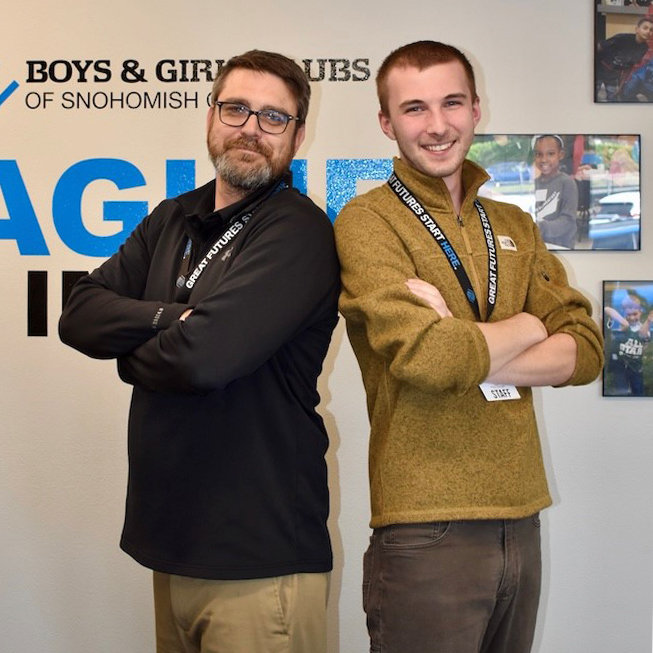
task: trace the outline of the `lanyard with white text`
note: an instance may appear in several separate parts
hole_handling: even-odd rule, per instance
[[[242,215],[237,215],[229,221],[227,229],[220,236],[188,277],[186,269],[190,258],[192,244],[189,238],[187,242],[182,261],[182,267],[178,278],[176,284],[178,288],[184,287],[191,290],[204,270],[212,259],[216,256],[229,244],[235,239],[263,203],[278,192],[289,186],[282,180],[251,209]]]
[[[442,250],[456,276],[461,287],[478,320],[481,321],[480,310],[477,297],[464,267],[455,250],[436,222],[428,213],[416,197],[393,172],[387,183],[398,198],[420,221]],[[476,199],[474,203],[482,225],[488,251],[488,274],[487,309],[486,322],[490,317],[496,304],[498,289],[498,263],[494,235],[488,217],[481,203]]]

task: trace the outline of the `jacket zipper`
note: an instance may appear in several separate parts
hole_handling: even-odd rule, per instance
[[[475,264],[475,260],[473,254],[473,250],[467,234],[465,225],[461,215],[456,216],[459,227],[459,230],[465,245],[466,252],[470,263],[469,268],[469,274],[471,283],[477,296],[477,300],[479,304],[479,308],[481,315],[485,315],[487,311],[487,297],[483,294],[479,293],[479,288],[481,288],[480,278]]]

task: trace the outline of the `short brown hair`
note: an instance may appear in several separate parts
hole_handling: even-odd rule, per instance
[[[459,50],[453,46],[435,41],[424,40],[405,45],[391,52],[385,59],[378,70],[376,78],[377,92],[382,112],[387,116],[387,100],[388,96],[387,79],[390,71],[397,67],[414,67],[421,71],[434,65],[458,61],[462,64],[471,90],[473,100],[477,100],[475,77],[473,68],[467,57]]]
[[[290,91],[297,103],[297,116],[299,125],[304,123],[308,112],[311,90],[306,74],[295,61],[281,54],[259,50],[252,50],[230,58],[222,68],[214,80],[211,95],[211,103],[215,104],[229,74],[236,69],[245,69],[253,71],[272,74],[282,79]]]

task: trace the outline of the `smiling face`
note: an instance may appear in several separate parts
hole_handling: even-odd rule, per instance
[[[250,115],[244,125],[237,127],[228,126],[220,121],[218,107],[212,106],[209,110],[207,118],[207,144],[210,157],[216,169],[217,180],[231,190],[232,194],[243,196],[281,176],[288,167],[295,153],[303,141],[305,130],[303,125],[297,126],[296,120],[291,121],[283,134],[268,134],[260,129],[256,116]],[[235,69],[229,73],[217,100],[241,104],[253,110],[271,109],[293,116],[297,115],[297,104],[291,92],[282,79],[273,74],[243,69]]]
[[[557,139],[548,135],[537,140],[534,146],[534,161],[535,165],[543,176],[547,177],[557,173],[564,153]]]
[[[624,312],[626,319],[631,326],[634,326],[640,323],[643,311],[639,308],[632,307],[630,308],[626,308]]]
[[[412,66],[392,68],[387,77],[387,115],[381,110],[379,117],[381,128],[388,137],[397,142],[401,158],[417,170],[432,177],[442,178],[452,194],[460,187],[462,165],[474,137],[474,129],[481,117],[478,98],[473,97],[463,66],[458,60],[431,66],[422,70]]]

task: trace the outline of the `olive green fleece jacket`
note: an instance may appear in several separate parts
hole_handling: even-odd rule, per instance
[[[530,388],[519,387],[520,399],[503,401],[486,401],[479,387],[489,371],[489,354],[485,340],[475,322],[475,315],[442,251],[422,224],[386,184],[348,202],[335,222],[336,241],[342,268],[341,311],[346,320],[348,334],[362,372],[371,427],[369,461],[373,528],[395,523],[469,519],[522,518],[551,504],[545,474]],[[517,207],[483,198],[481,202],[490,220],[497,245],[498,267],[497,303],[489,321],[503,320],[523,311],[538,316],[550,333],[569,333],[577,342],[577,364],[568,384],[587,384],[598,376],[603,364],[601,333],[591,317],[590,302],[569,286],[562,264],[546,248],[531,217]],[[459,222],[443,181],[422,174],[396,158],[395,172],[440,226],[461,259],[477,293],[482,317],[487,311],[488,248],[474,201],[488,174],[470,161],[464,161],[463,174],[464,199]],[[454,317],[443,318],[406,288],[405,280],[417,277],[437,286]]]

